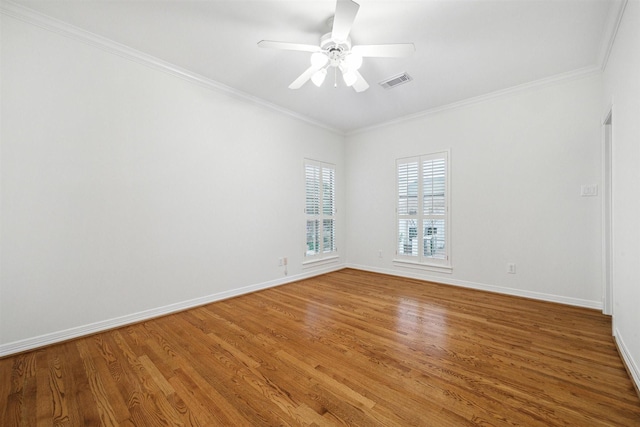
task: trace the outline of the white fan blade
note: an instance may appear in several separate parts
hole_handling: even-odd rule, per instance
[[[355,82],[352,86],[356,92],[362,92],[368,89],[369,85],[360,73],[356,70],[357,71],[354,71],[357,76],[357,80]]]
[[[352,0],[337,0],[336,9],[334,18],[331,39],[341,41],[346,41],[349,35],[352,26],[358,12],[360,6]]]
[[[304,85],[312,76],[315,72],[321,69],[322,67],[311,66],[306,70],[293,82],[289,85],[289,89],[298,89]]]
[[[263,40],[258,42],[258,46],[264,48],[271,48],[283,50],[289,50],[311,52],[317,52],[321,51],[321,47],[314,45],[301,44],[293,43],[273,41]]]
[[[407,57],[412,55],[415,51],[415,47],[413,43],[406,43],[402,44],[395,44],[373,45],[358,45],[352,47],[351,52],[362,57]]]

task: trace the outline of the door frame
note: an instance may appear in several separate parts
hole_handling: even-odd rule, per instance
[[[612,216],[613,210],[613,131],[613,104],[606,111],[602,124],[602,183],[603,188],[602,195],[602,265],[603,287],[603,313],[609,315],[613,316],[614,306],[614,285],[613,262],[613,220]]]

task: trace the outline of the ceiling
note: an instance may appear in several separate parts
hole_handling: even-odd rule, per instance
[[[337,89],[330,74],[320,89],[309,82],[296,91],[287,88],[309,65],[310,53],[259,48],[256,43],[263,39],[319,45],[319,37],[330,30],[327,21],[335,11],[335,0],[160,0],[19,0],[13,2],[142,52],[229,87],[234,91],[279,107],[335,130],[347,133],[532,82],[600,68],[605,60],[622,0],[436,0],[406,1],[355,0],[361,5],[350,35],[354,44],[415,43],[416,52],[409,58],[366,58],[360,72],[371,86],[360,94],[345,86],[339,76]],[[414,80],[391,89],[383,89],[377,82],[406,71]]]

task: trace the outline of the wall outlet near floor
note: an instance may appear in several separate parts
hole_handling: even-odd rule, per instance
[[[379,250],[378,252],[378,256],[379,258],[383,258],[382,250]]]
[[[278,258],[278,266],[280,267],[284,267],[284,274],[287,275],[288,275],[288,258],[286,257],[282,257]]]
[[[516,272],[516,264],[514,263],[508,263],[507,266],[507,273],[511,274],[515,274]]]

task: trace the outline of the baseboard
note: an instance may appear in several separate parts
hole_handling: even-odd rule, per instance
[[[251,285],[144,311],[51,333],[35,337],[0,345],[0,358],[73,339],[132,324],[230,298],[309,278],[341,269],[346,267],[360,270],[441,283],[456,286],[493,292],[595,309],[602,309],[602,302],[591,301],[496,286],[473,282],[452,279],[447,277],[429,275],[351,264],[338,263],[307,270],[300,274]],[[624,345],[620,340],[621,353],[630,367],[635,383],[640,384],[638,371],[634,363]]]
[[[324,274],[345,268],[345,264],[337,263],[331,265],[327,265],[295,275],[230,290],[218,293],[136,313],[72,328],[22,340],[0,345],[0,358],[73,339],[144,321],[222,300],[278,286]]]
[[[351,264],[347,264],[346,268],[351,268],[366,271],[379,273],[408,278],[435,282],[450,285],[486,291],[503,294],[522,297],[544,301],[557,303],[586,308],[602,310],[603,306],[602,301],[596,301],[573,298],[556,295],[503,287],[475,282],[453,279],[449,277],[432,275],[410,271],[403,271]]]
[[[619,354],[620,354],[624,364],[631,378],[639,397],[640,397],[640,370],[635,362],[618,329],[615,329],[614,334],[614,340],[618,349]]]

